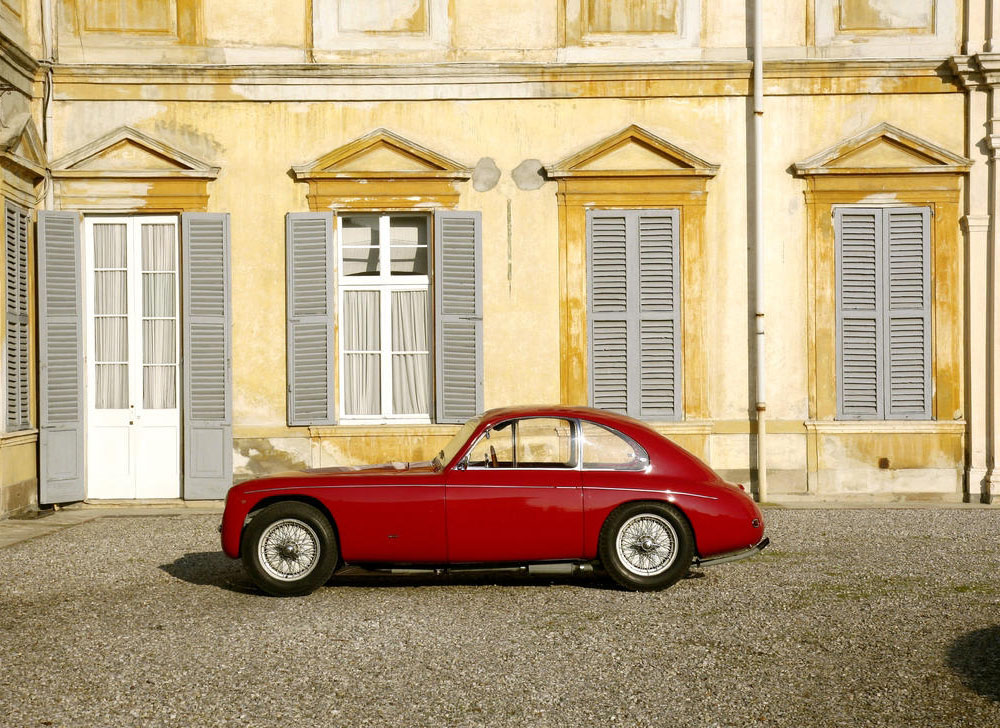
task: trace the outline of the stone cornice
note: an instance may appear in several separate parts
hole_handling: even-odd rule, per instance
[[[56,99],[138,99],[209,101],[232,100],[348,100],[356,98],[414,99],[433,98],[527,98],[687,96],[696,95],[741,96],[748,94],[752,64],[747,61],[681,61],[672,63],[518,63],[454,62],[386,65],[372,64],[265,64],[243,65],[199,64],[56,64],[53,68]],[[768,61],[764,66],[768,95],[827,93],[862,94],[885,93],[939,93],[957,90],[957,82],[945,58],[920,59],[872,59],[850,60],[809,59]]]
[[[3,73],[3,79],[25,95],[31,96],[32,86],[38,75],[41,67],[38,61],[11,39],[0,32],[0,65],[8,72]]]

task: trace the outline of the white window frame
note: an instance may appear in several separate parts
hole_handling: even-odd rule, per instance
[[[338,403],[341,422],[345,424],[431,424],[433,409],[434,360],[433,349],[405,353],[426,354],[428,358],[428,414],[422,415],[392,413],[392,296],[393,292],[425,291],[428,298],[428,347],[433,340],[433,303],[430,272],[433,259],[433,215],[421,211],[399,210],[364,211],[337,213],[336,221],[337,312],[345,311],[345,293],[352,291],[379,291],[380,348],[377,352],[380,356],[380,397],[381,413],[377,415],[351,415],[346,413],[345,400],[346,389],[345,385],[346,359],[344,339],[345,323],[342,317],[338,322],[337,330],[338,352]],[[426,220],[428,273],[424,275],[391,275],[391,252],[390,221],[392,217],[420,217]],[[343,262],[343,218],[378,218],[380,273],[376,276],[345,276]]]

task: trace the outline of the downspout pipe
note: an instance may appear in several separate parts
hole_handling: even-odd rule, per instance
[[[765,383],[766,379],[765,356],[764,259],[763,210],[763,194],[764,190],[762,162],[763,158],[763,31],[762,27],[763,9],[761,0],[754,0],[752,25],[753,87],[753,117],[752,121],[753,141],[752,169],[753,207],[754,312],[755,324],[755,380],[754,385],[757,428],[756,445],[756,456],[758,475],[757,500],[762,503],[767,497],[766,416]]]
[[[53,148],[51,139],[53,118],[52,106],[53,96],[53,67],[55,56],[54,9],[52,0],[41,0],[41,18],[42,32],[45,78],[43,87],[42,110],[42,132],[44,148],[46,157],[45,176],[44,209],[49,210],[54,209],[54,185],[50,166]]]

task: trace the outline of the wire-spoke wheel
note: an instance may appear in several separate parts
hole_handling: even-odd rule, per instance
[[[254,582],[267,593],[278,596],[294,596],[308,594],[329,579],[338,561],[338,549],[332,527],[326,516],[312,505],[294,501],[271,504],[254,515],[244,531],[241,547],[243,563]]]
[[[273,578],[283,580],[294,580],[303,578],[315,568],[319,553],[319,539],[314,530],[307,524],[297,519],[283,519],[269,525],[258,541],[258,558],[264,571]]]
[[[639,502],[622,505],[610,514],[602,528],[599,545],[599,553],[604,567],[615,582],[626,589],[647,591],[663,589],[673,584],[687,572],[694,554],[694,540],[692,531],[685,517],[670,505],[652,502]]]

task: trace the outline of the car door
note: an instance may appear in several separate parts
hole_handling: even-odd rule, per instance
[[[579,559],[582,554],[582,495],[575,421],[563,418],[533,417],[507,420],[489,428],[471,448],[463,464],[449,472],[446,483],[446,521],[448,556],[450,563],[515,562]]]

